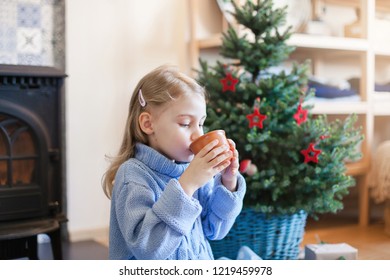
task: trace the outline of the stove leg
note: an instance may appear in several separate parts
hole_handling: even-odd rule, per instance
[[[26,240],[28,251],[28,258],[31,260],[38,260],[38,250],[37,235],[33,236],[26,238]]]
[[[61,260],[63,259],[62,250],[61,231],[61,227],[59,227],[59,228],[51,232],[47,233],[49,236],[51,240],[51,244],[53,256],[54,261],[55,260]]]

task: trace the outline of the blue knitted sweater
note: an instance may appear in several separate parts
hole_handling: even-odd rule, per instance
[[[213,240],[222,238],[227,234],[241,210],[243,198],[246,190],[245,180],[240,174],[238,178],[238,188],[236,192],[231,192],[222,185],[220,175],[215,176],[213,180],[195,192],[193,197],[189,197],[183,190],[178,181],[181,175],[187,167],[189,163],[175,163],[148,146],[138,143],[136,147],[135,158],[131,158],[120,166],[116,175],[111,202],[109,254],[109,259],[171,259],[175,260],[204,259],[213,259],[213,255],[207,239]]]

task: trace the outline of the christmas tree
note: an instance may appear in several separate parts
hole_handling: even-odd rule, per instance
[[[200,60],[200,68],[197,72],[199,82],[205,86],[210,96],[208,106],[208,115],[205,125],[208,130],[224,129],[228,137],[235,141],[240,155],[240,170],[246,178],[248,188],[243,207],[250,207],[260,212],[270,214],[293,214],[303,210],[315,218],[320,213],[336,212],[343,207],[342,199],[354,184],[354,179],[346,174],[346,159],[357,160],[361,155],[356,146],[362,140],[361,129],[356,127],[357,115],[351,115],[342,120],[329,121],[325,115],[316,116],[311,114],[312,105],[307,102],[315,93],[307,87],[310,61],[301,64],[295,63],[288,69],[282,67],[296,48],[286,44],[292,33],[290,28],[285,28],[286,8],[275,8],[271,0],[246,1],[241,7],[233,2],[235,9],[234,15],[239,28],[230,26],[224,34],[220,53],[224,59],[210,66],[205,60]]]

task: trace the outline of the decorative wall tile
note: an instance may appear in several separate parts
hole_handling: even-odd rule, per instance
[[[41,17],[41,26],[43,30],[49,30],[51,33],[53,29],[53,22],[54,24],[53,15],[53,7],[50,5],[42,5],[41,7],[41,11],[44,16]]]
[[[7,64],[15,64],[14,61],[17,61],[17,57],[14,57],[14,55],[8,53],[4,53],[0,52],[0,63]]]
[[[18,56],[18,64],[25,65],[43,65],[42,60],[42,56],[40,55],[35,55],[30,53],[26,53],[26,54],[19,53]]]
[[[23,0],[18,2],[24,3],[39,4],[37,5],[41,4],[42,1],[40,0]]]
[[[41,6],[37,4],[23,3],[19,3],[18,6],[17,11],[18,27],[22,27],[39,28],[41,27]]]
[[[55,35],[53,31],[53,24],[54,26],[53,17],[54,17],[53,12],[53,7],[50,5],[43,5],[41,9],[42,14],[46,15],[40,19],[42,20],[41,24],[42,28],[41,32],[42,38],[42,55],[43,61],[41,63],[46,64],[51,62],[54,66],[56,64],[55,63],[53,55],[53,51],[54,47],[53,40]]]
[[[53,1],[52,8],[53,6],[53,45],[53,49],[54,65],[59,68],[65,70],[65,59],[66,55],[65,44],[65,0],[46,0],[49,1]]]
[[[18,28],[17,31],[17,52],[21,54],[28,54],[41,55],[42,49],[42,36],[41,29],[37,28]]]
[[[61,69],[65,69],[65,0],[0,0],[0,64],[44,65],[47,66],[54,66]]]
[[[0,26],[0,53],[9,53],[13,52],[16,48],[16,29],[15,27],[7,26]]]
[[[0,0],[0,26],[4,27],[6,26],[11,27],[9,26],[16,27],[17,25],[17,8],[16,1],[14,1]]]

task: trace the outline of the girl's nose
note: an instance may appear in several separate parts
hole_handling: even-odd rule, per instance
[[[203,131],[203,129],[202,128],[198,128],[192,133],[191,137],[191,141],[195,141],[198,138],[204,134]]]

